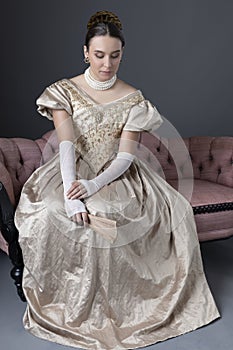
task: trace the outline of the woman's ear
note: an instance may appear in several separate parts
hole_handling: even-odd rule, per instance
[[[87,47],[85,44],[83,48],[84,56],[87,57],[88,51]]]

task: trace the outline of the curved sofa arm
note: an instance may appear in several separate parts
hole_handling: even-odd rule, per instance
[[[41,155],[40,149],[34,141],[28,139],[20,138],[0,138],[0,160],[9,174],[13,188],[14,198],[13,204],[16,205],[19,199],[20,193],[23,185],[34,170],[39,166]],[[4,183],[2,180],[3,173],[0,173],[0,180]],[[8,191],[8,187],[6,186],[7,191],[9,196],[11,195]]]
[[[54,130],[51,130],[43,135],[42,137],[34,141],[26,138],[0,138],[0,179],[6,190],[10,200],[14,207],[17,205],[23,185],[33,172],[42,164],[49,160],[55,153],[58,147],[57,144],[56,134]],[[8,250],[8,246],[0,232],[0,249],[4,250],[7,254]]]
[[[17,205],[23,185],[33,172],[41,165],[50,159],[54,154],[56,150],[56,135],[53,129],[45,134],[40,138],[36,140],[32,140],[25,138],[0,138],[0,181],[2,181],[13,204]]]

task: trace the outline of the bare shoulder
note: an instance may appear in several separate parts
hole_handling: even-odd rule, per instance
[[[125,94],[129,94],[134,92],[138,90],[138,89],[127,83],[123,81],[118,79],[118,81],[117,88],[122,92]]]

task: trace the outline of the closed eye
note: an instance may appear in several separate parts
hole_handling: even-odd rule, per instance
[[[114,59],[118,58],[120,55],[118,54],[116,55],[112,55],[111,58]],[[104,58],[104,56],[102,55],[98,55],[96,54],[95,56],[100,59]]]
[[[95,50],[95,52],[94,52],[96,57],[100,59],[104,58],[105,54],[105,53],[100,50]],[[120,50],[115,50],[117,51],[112,52],[110,56],[113,59],[119,58],[120,54]]]
[[[116,55],[112,55],[112,58],[117,58],[121,55],[118,54]]]

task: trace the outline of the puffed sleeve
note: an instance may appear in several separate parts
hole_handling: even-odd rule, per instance
[[[57,82],[55,82],[49,86],[45,88],[45,89],[42,93],[36,100],[36,105],[38,106],[37,110],[41,115],[46,117],[50,120],[52,120],[53,119],[51,110],[54,109],[62,109],[66,110],[69,115],[72,115],[73,112],[71,103],[67,94],[63,87]]]
[[[147,100],[144,100],[139,103],[131,107],[126,123],[123,128],[123,130],[134,131],[152,131],[156,129],[161,125],[163,121],[161,116],[155,106],[153,106],[151,102]]]

